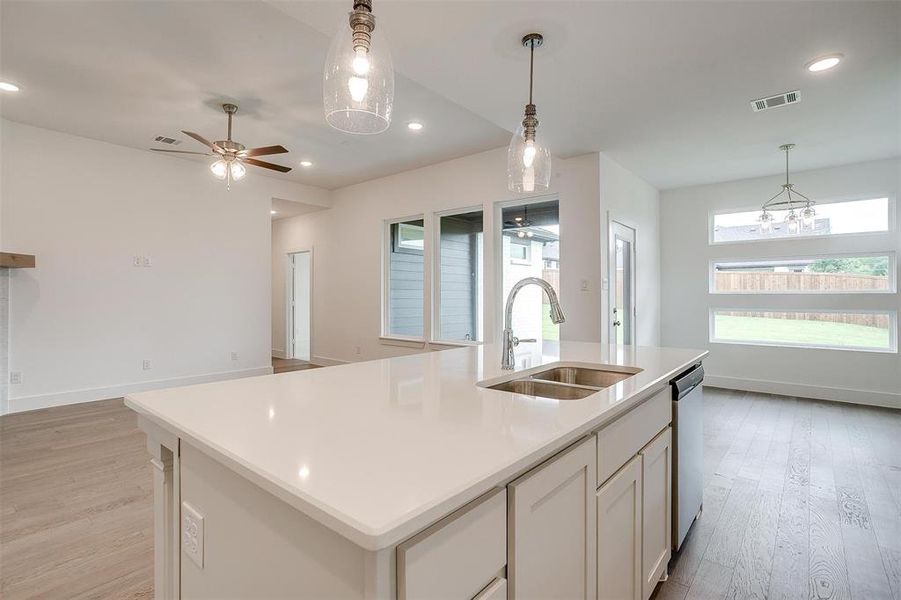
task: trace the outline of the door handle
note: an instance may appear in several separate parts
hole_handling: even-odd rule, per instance
[[[622,325],[621,321],[617,320],[616,319],[613,323],[614,326],[620,326]]]

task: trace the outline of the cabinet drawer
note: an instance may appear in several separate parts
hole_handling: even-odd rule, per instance
[[[670,386],[666,386],[648,399],[599,431],[597,435],[598,467],[598,485],[602,484],[635,455],[671,422],[672,406]]]
[[[488,592],[487,598],[494,598],[492,586],[506,564],[506,489],[491,491],[397,546],[397,596],[399,600],[438,599],[452,599],[469,600],[481,592]]]

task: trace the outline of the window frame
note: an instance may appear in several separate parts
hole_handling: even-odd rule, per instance
[[[427,259],[430,251],[427,233],[429,224],[423,213],[383,220],[382,225],[381,248],[381,314],[380,341],[384,344],[418,348],[424,348],[426,341],[427,322],[426,317],[428,298],[428,263]],[[423,287],[422,336],[410,336],[392,333],[390,329],[390,298],[391,282],[390,273],[391,253],[395,251],[395,242],[391,231],[393,225],[417,220],[423,220],[424,246],[422,253],[413,249],[397,248],[396,252],[423,255]]]
[[[788,296],[857,295],[881,295],[897,293],[897,257],[895,251],[868,251],[866,252],[836,253],[828,252],[804,255],[786,255],[769,257],[741,258],[718,258],[710,259],[708,265],[708,294],[722,296],[756,296],[765,295]],[[888,275],[888,288],[884,290],[831,290],[809,291],[788,290],[782,291],[717,291],[715,285],[716,265],[734,262],[761,262],[810,259],[855,258],[878,257],[887,256],[889,260]]]
[[[538,204],[549,202],[558,202],[561,212],[560,220],[562,223],[562,204],[558,193],[551,193],[496,201],[493,203],[491,231],[494,255],[492,260],[494,270],[493,275],[494,295],[493,302],[494,324],[492,333],[492,339],[500,339],[504,325],[504,311],[506,299],[503,294],[504,284],[503,229],[503,209],[515,206]],[[561,266],[561,271],[565,234],[561,223],[558,241]],[[489,332],[485,331],[483,335],[487,338]]]
[[[738,207],[718,208],[709,210],[707,228],[709,246],[736,245],[793,241],[800,240],[826,240],[862,236],[875,236],[892,234],[896,232],[897,226],[897,205],[895,193],[885,192],[874,193],[835,197],[817,200],[817,206],[860,201],[873,200],[887,198],[887,209],[888,229],[880,231],[840,233],[824,235],[806,235],[800,234],[789,237],[763,238],[739,240],[715,241],[715,217],[719,215],[747,212],[758,212],[762,209],[760,205]]]
[[[486,227],[489,223],[486,217],[487,210],[483,203],[466,207],[437,211],[432,213],[432,247],[436,249],[432,254],[432,271],[431,282],[432,296],[429,333],[429,344],[452,347],[459,346],[476,346],[484,344],[486,336],[485,304],[485,290],[486,256],[485,247],[487,243]],[[479,340],[448,340],[441,337],[440,311],[441,295],[441,219],[480,211],[482,215],[482,251],[477,264],[481,277],[481,284],[479,292],[481,296],[476,303],[481,305],[481,311],[477,310],[476,318],[477,322],[476,329]]]
[[[773,347],[795,349],[811,349],[877,353],[882,354],[898,354],[898,311],[890,309],[868,309],[846,308],[841,309],[825,308],[779,308],[755,306],[751,307],[731,307],[711,306],[708,312],[708,343],[741,346],[752,346]],[[786,313],[833,313],[856,314],[886,314],[889,318],[889,348],[879,348],[856,346],[838,346],[785,342],[775,342],[755,340],[736,340],[720,339],[716,337],[715,318],[717,312],[763,312]]]

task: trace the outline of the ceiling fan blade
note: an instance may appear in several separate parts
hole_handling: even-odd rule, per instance
[[[202,136],[196,133],[188,131],[182,130],[182,133],[209,147],[217,152],[222,153],[223,151],[220,147],[207,140]]]
[[[249,157],[284,153],[288,153],[289,150],[280,145],[272,145],[274,146],[261,147],[248,149],[241,152],[240,155]]]
[[[188,151],[173,150],[152,148],[149,150],[157,152],[174,153],[190,154],[195,155],[210,156],[213,154],[209,153]]]
[[[291,168],[250,158],[243,158],[242,156],[241,160],[246,163],[252,165],[269,169],[274,170],[285,173],[290,171]]]

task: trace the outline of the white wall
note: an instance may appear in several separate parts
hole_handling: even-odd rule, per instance
[[[897,222],[894,232],[888,234],[783,240],[765,244],[753,243],[708,245],[708,216],[711,210],[727,208],[753,209],[772,196],[782,183],[781,175],[662,192],[661,204],[663,235],[662,259],[663,277],[662,340],[666,346],[710,348],[711,353],[706,365],[710,382],[724,387],[901,407],[901,361],[899,355],[850,351],[747,346],[709,343],[708,312],[711,307],[750,306],[761,298],[734,296],[727,298],[708,295],[708,266],[711,259],[761,258],[826,253],[842,253],[877,249],[901,252]],[[892,159],[797,173],[792,178],[796,188],[814,199],[897,196],[901,185],[901,160]],[[775,308],[817,308],[841,302],[843,308],[874,309],[900,309],[899,294],[864,296],[769,296],[767,302]]]
[[[608,249],[609,221],[617,221],[636,230],[635,250],[636,256],[636,345],[656,346],[660,344],[661,293],[660,288],[660,202],[658,190],[605,155],[601,153],[599,170],[601,218],[600,232],[604,274],[609,280]],[[606,291],[601,295],[603,340],[609,339],[609,297]]]
[[[424,214],[427,228],[431,230],[432,213],[449,209],[485,206],[485,232],[495,231],[494,203],[520,197],[506,190],[506,149],[497,149],[332,191],[332,209],[274,222],[273,233],[273,256],[308,247],[313,248],[313,360],[319,362],[360,360],[422,351],[423,349],[388,345],[379,340],[381,320],[381,250],[384,220]],[[594,154],[566,160],[555,159],[551,193],[559,195],[561,219],[561,299],[568,317],[560,333],[565,340],[600,340],[599,288],[601,275],[598,224],[600,220],[598,196],[598,156]],[[485,234],[484,298],[495,298],[495,236]],[[499,305],[485,302],[485,337],[494,336],[498,325]],[[589,281],[589,291],[579,291],[582,278]],[[285,329],[276,312],[273,327]],[[283,293],[283,286],[272,294]]]
[[[0,124],[2,151],[2,249],[37,255],[37,268],[10,271],[10,371],[21,371],[23,383],[9,387],[10,410],[16,411],[56,404],[115,397],[130,391],[268,371],[270,367],[270,204],[272,197],[327,203],[328,192],[259,175],[252,170],[227,193],[223,183],[211,177],[205,164],[118,146],[3,120]],[[133,267],[133,256],[148,256],[152,267]],[[142,370],[142,359],[152,360],[152,370]],[[231,361],[231,352],[238,352],[238,361]]]

